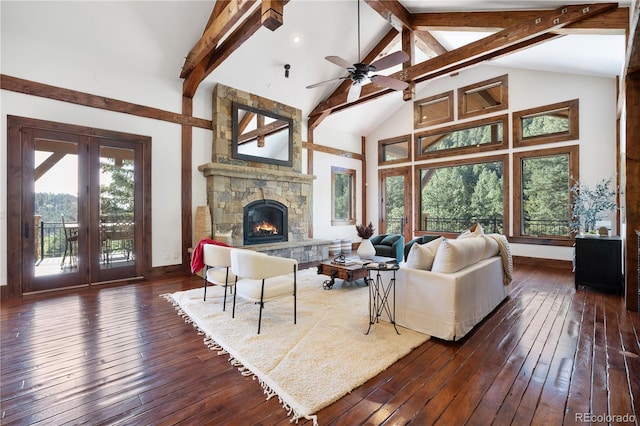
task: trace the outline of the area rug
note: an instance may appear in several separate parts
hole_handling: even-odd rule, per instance
[[[232,297],[227,297],[227,311],[222,311],[223,288],[218,286],[208,287],[206,303],[201,288],[164,295],[185,319],[205,335],[205,344],[210,348],[228,356],[232,364],[238,366],[242,374],[255,376],[263,387],[268,399],[276,395],[294,421],[302,417],[312,420],[317,425],[317,412],[384,370],[430,337],[398,326],[400,335],[396,334],[392,324],[384,321],[372,325],[370,332],[366,335],[369,323],[368,287],[360,280],[354,283],[337,282],[332,290],[324,290],[321,285],[327,277],[317,275],[314,268],[298,272],[297,324],[293,325],[293,297],[287,297],[265,303],[262,320],[261,335],[257,334],[259,306],[251,302],[237,299],[235,318],[231,316]]]

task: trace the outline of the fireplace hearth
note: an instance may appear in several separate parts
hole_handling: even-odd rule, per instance
[[[243,216],[243,229],[244,239],[243,243],[246,245],[257,244],[262,244],[287,241],[288,229],[287,231],[288,217],[288,208],[283,204],[274,200],[257,200],[245,206]]]

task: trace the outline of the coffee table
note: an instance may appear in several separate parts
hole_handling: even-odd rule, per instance
[[[358,263],[347,266],[335,263],[331,260],[326,260],[317,265],[317,273],[320,274],[329,276],[331,278],[323,283],[323,288],[328,290],[332,288],[335,283],[335,279],[339,278],[346,282],[355,281],[362,278],[368,286],[368,270],[364,264]],[[397,259],[388,257],[375,256],[370,260],[365,261],[367,262],[388,263],[395,263]]]

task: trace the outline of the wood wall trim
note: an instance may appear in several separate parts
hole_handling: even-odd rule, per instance
[[[542,269],[545,268],[550,268],[565,269],[572,270],[572,262],[568,260],[551,259],[531,257],[521,256],[513,256],[512,260],[514,267],[529,265],[530,266],[534,266]]]
[[[190,266],[190,254],[188,250],[192,245],[193,234],[192,215],[193,208],[192,189],[192,171],[193,135],[192,126],[183,123],[181,130],[181,202],[182,244],[181,248],[182,254],[182,266],[183,272],[187,274],[191,273]],[[193,112],[193,99],[188,97],[182,96],[182,108],[183,114],[191,116]]]
[[[142,105],[68,89],[58,87],[23,79],[3,74],[0,74],[0,89],[79,105],[137,116],[159,120],[182,125],[187,125],[212,130],[212,121],[172,112]]]
[[[342,150],[330,147],[307,142],[302,142],[302,148],[306,149],[310,152],[314,151],[321,152],[333,155],[360,160],[364,160],[364,155],[344,150]]]

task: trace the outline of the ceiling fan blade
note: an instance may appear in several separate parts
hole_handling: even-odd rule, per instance
[[[340,80],[344,80],[350,78],[349,76],[345,76],[343,77],[335,78],[320,82],[306,86],[307,89],[315,88],[316,87],[329,83]]]
[[[370,67],[374,67],[376,71],[377,70],[381,70],[400,64],[409,60],[409,55],[403,51],[396,51],[377,60],[370,64]]]
[[[334,64],[344,68],[353,68],[353,65],[340,57],[336,56],[326,56],[325,59]]]
[[[354,82],[351,86],[349,90],[347,98],[347,102],[352,102],[356,101],[360,97],[361,89],[361,84],[359,83]]]
[[[382,75],[374,75],[370,77],[371,81],[376,84],[384,86],[390,88],[394,90],[403,90],[408,87],[408,83],[394,78]]]

